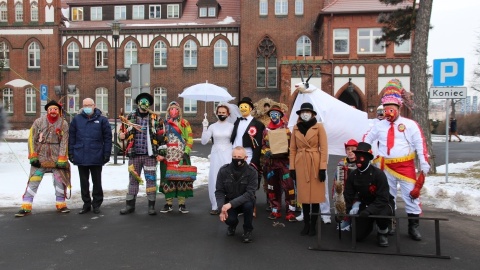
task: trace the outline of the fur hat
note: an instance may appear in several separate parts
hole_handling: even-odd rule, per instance
[[[270,112],[275,111],[279,112],[280,114],[281,112],[281,117],[280,117],[281,119],[284,115],[283,111],[281,109],[278,105],[273,105],[270,109],[266,114],[269,116]]]
[[[251,108],[252,110],[254,107],[254,106],[251,99],[252,98],[246,97],[242,98],[238,103],[238,106],[240,106],[240,104],[244,103],[248,104]]]
[[[402,85],[400,81],[397,79],[391,79],[382,90],[384,94],[381,100],[383,106],[384,105],[392,105],[390,104],[396,105],[400,107],[404,104],[403,103],[402,95],[405,90]]]
[[[137,96],[135,100],[135,101],[137,105],[142,98],[146,98],[149,102],[151,106],[152,105],[154,104],[154,98],[148,93],[141,93],[138,95]]]
[[[371,145],[365,142],[361,142],[359,143],[358,144],[357,149],[353,151],[356,154],[364,154],[371,160],[372,160],[374,156],[373,156],[371,148]]]
[[[44,107],[45,111],[48,111],[48,107],[53,106],[57,106],[59,109],[60,112],[62,109],[62,105],[58,103],[54,100],[51,100],[51,101],[47,103]]]
[[[316,115],[318,114],[314,111],[313,106],[311,103],[306,102],[302,104],[301,105],[300,109],[295,113],[298,115],[300,115],[301,111],[310,111],[315,115]]]

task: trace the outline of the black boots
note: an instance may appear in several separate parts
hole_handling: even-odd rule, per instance
[[[303,236],[307,235],[312,236],[316,235],[316,229],[318,216],[314,215],[315,216],[310,216],[310,214],[304,214],[304,227],[300,233]]]
[[[155,210],[155,201],[148,200],[148,215],[155,215],[157,214]]]
[[[311,217],[310,226],[308,235],[311,236],[315,236],[316,234],[316,229],[318,216],[315,215]]]
[[[303,237],[304,236],[309,234],[310,226],[310,221],[311,217],[309,213],[307,212],[306,214],[304,211],[304,227],[300,233]]]
[[[419,220],[417,219],[409,219],[408,222],[408,233],[410,237],[414,240],[419,241],[421,240],[421,235],[418,229],[419,225]],[[410,217],[419,217],[419,215],[417,214],[406,214]]]
[[[120,214],[123,215],[133,213],[135,210],[135,205],[136,199],[131,199],[133,200],[126,200],[126,208],[120,210]]]

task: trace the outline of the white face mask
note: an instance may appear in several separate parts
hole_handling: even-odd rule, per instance
[[[300,116],[303,121],[309,121],[311,118],[312,117],[312,113],[310,112],[302,112]]]

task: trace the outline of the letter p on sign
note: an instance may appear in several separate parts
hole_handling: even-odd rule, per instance
[[[435,59],[433,62],[433,86],[464,86],[464,58],[456,58],[454,59]]]

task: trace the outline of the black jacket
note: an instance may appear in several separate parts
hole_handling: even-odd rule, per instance
[[[253,154],[251,161],[251,163],[254,163],[257,168],[260,169],[260,162],[261,150],[262,146],[263,132],[265,128],[265,125],[257,119],[253,118],[249,124],[245,132],[242,136],[242,147],[248,147],[252,148]],[[233,131],[230,140],[233,145],[236,138],[239,122],[241,121],[239,117],[235,122]],[[257,133],[253,137],[253,142],[248,132],[251,127],[255,127]]]
[[[237,170],[232,163],[222,166],[220,169],[217,176],[215,196],[217,201],[218,209],[222,208],[224,204],[231,203],[233,209],[247,202],[255,200],[255,192],[257,188],[258,177],[257,172],[252,166],[245,164],[242,168]],[[234,176],[238,174],[238,177]]]

